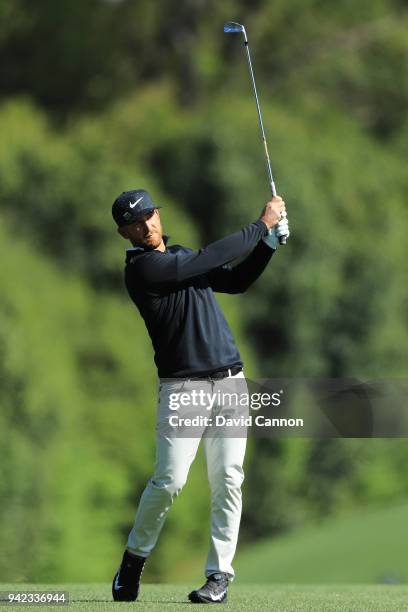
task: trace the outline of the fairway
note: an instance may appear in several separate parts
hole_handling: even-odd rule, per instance
[[[254,544],[239,547],[235,564],[236,574],[239,579],[239,584],[299,584],[356,585],[395,584],[408,584],[408,563],[403,542],[408,538],[406,518],[408,514],[408,501],[404,499],[389,505],[357,510],[353,512],[327,520],[318,525],[309,525],[269,540],[265,539]],[[168,575],[166,580],[176,584],[182,575],[184,582],[195,582],[202,572],[202,556],[187,562]]]
[[[261,611],[276,610],[280,612],[304,611],[317,612],[355,612],[359,611],[382,612],[408,612],[408,586],[360,585],[313,586],[285,585],[238,585],[231,586],[228,607],[234,610]],[[61,589],[69,592],[71,609],[97,611],[117,609],[124,610],[164,610],[168,611],[185,610],[192,606],[187,599],[187,593],[198,585],[165,585],[151,584],[143,585],[139,600],[134,603],[115,603],[111,601],[110,585],[104,584],[82,585],[67,584],[63,585],[0,585],[0,590],[52,590]],[[0,610],[10,609],[12,606],[0,605]],[[13,606],[14,610],[19,606]]]
[[[361,509],[344,516],[339,516],[315,526],[311,525],[273,539],[261,541],[239,552],[236,563],[236,570],[241,582],[259,584],[284,583],[321,584],[378,584],[390,582],[407,583],[408,575],[407,557],[403,543],[408,535],[406,518],[408,514],[408,502],[404,500],[389,506]]]

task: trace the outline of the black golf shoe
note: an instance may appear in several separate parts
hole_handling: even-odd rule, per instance
[[[229,577],[227,573],[214,573],[208,577],[205,585],[198,589],[191,592],[188,596],[189,600],[193,603],[227,603],[227,597]]]
[[[120,567],[114,577],[112,585],[112,596],[115,601],[135,601],[138,597],[140,585],[140,579],[146,559],[145,557],[130,554],[126,549]]]

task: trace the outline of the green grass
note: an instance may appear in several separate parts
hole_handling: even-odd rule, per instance
[[[364,585],[309,586],[289,585],[234,585],[230,589],[229,603],[225,606],[235,611],[264,611],[275,610],[281,612],[309,611],[314,612],[358,612],[362,611],[377,612],[406,612],[408,608],[408,586]],[[116,610],[183,611],[194,606],[187,601],[187,592],[198,585],[143,585],[138,603],[115,603],[111,601],[110,584],[82,585],[66,584],[68,585],[0,585],[0,590],[17,590],[23,588],[27,590],[54,590],[58,588],[69,592],[71,604],[68,609],[72,609],[90,611]],[[0,610],[10,609],[9,605],[0,605]],[[13,606],[14,609],[27,609],[27,606]],[[58,609],[67,609],[63,606]]]
[[[406,543],[408,539],[408,502],[406,500],[386,507],[371,507],[329,520],[314,526],[307,526],[276,538],[265,540],[250,546],[239,545],[234,565],[239,584],[378,584],[390,582],[408,583],[408,556],[406,552]],[[202,574],[206,554],[203,550],[199,557],[181,563],[165,577],[169,583],[177,583],[182,575],[183,582],[193,582]]]
[[[408,556],[406,552],[406,542],[408,542],[408,503],[406,502],[389,507],[370,508],[328,521],[318,526],[304,528],[282,537],[260,543],[239,551],[234,567],[241,583],[288,583],[373,584],[392,581],[408,584]]]
[[[372,508],[328,521],[318,526],[305,528],[274,540],[262,542],[246,549],[241,547],[234,564],[238,578],[231,586],[228,607],[235,611],[270,611],[351,612],[355,611],[380,612],[408,612],[408,586],[401,584],[374,584],[389,578],[408,583],[408,558],[406,554],[408,503],[404,502],[385,508]],[[202,554],[197,560],[178,568],[177,577],[183,576],[185,584],[158,584],[143,584],[139,601],[133,604],[116,604],[111,602],[110,584],[22,585],[0,585],[0,590],[64,590],[70,593],[71,609],[97,611],[112,609],[166,611],[185,610],[193,605],[188,602],[187,593],[202,582],[203,558]],[[6,610],[8,606],[0,605],[0,610]]]

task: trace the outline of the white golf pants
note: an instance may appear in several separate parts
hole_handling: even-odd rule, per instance
[[[203,443],[211,495],[211,534],[210,547],[205,568],[206,577],[215,572],[227,572],[234,579],[232,563],[237,543],[242,507],[241,485],[244,479],[243,464],[246,446],[246,428],[241,426],[237,429],[225,426],[211,428],[211,434],[205,422],[194,427],[185,427],[176,431],[169,426],[169,420],[185,417],[200,416],[214,419],[218,415],[247,417],[249,407],[239,405],[235,397],[248,392],[243,372],[220,380],[161,379],[159,383],[159,395],[156,432],[157,440],[155,474],[150,478],[140,500],[134,524],[128,538],[127,549],[135,554],[147,557],[154,548],[171,504],[186,482],[190,466],[195,458],[201,439]],[[195,395],[199,405],[192,406],[193,399],[188,406],[174,407],[174,398],[178,398],[187,393],[191,399]]]

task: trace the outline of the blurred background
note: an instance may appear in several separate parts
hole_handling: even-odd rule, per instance
[[[361,377],[365,379],[403,377],[407,375],[407,291],[408,9],[404,0],[372,0],[325,2],[314,0],[188,0],[152,2],[148,0],[1,0],[0,7],[0,254],[0,581],[108,581],[117,567],[142,490],[153,469],[156,378],[150,339],[123,286],[124,243],[117,234],[111,218],[111,203],[122,190],[144,187],[163,205],[162,223],[174,242],[197,248],[256,219],[269,194],[256,113],[241,37],[222,34],[225,20],[242,21],[247,28],[278,190],[286,201],[293,234],[262,278],[246,295],[219,297],[234,332],[250,377]],[[408,568],[403,542],[408,536],[408,443],[404,440],[262,440],[251,441],[247,456],[242,531],[236,566],[240,582],[407,582]],[[209,495],[203,458],[200,452],[183,494],[177,499],[146,571],[146,580],[196,581],[202,573],[209,536]]]

